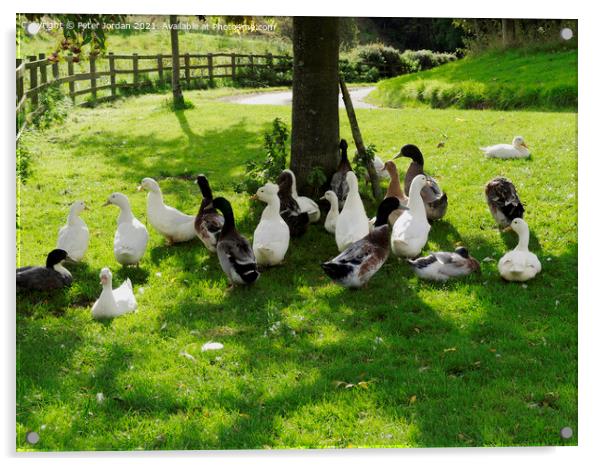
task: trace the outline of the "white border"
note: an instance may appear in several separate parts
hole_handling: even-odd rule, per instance
[[[2,230],[0,284],[6,305],[1,310],[3,321],[2,364],[0,441],[2,445],[1,454],[8,464],[36,464],[42,461],[54,464],[99,464],[117,459],[130,464],[161,464],[170,459],[186,464],[238,464],[243,460],[259,464],[280,464],[285,460],[290,466],[309,462],[336,464],[363,464],[374,459],[385,464],[398,464],[402,461],[421,464],[482,465],[544,463],[548,465],[589,464],[600,458],[601,402],[602,393],[599,334],[602,322],[599,300],[594,292],[601,276],[598,264],[602,264],[599,247],[600,203],[602,198],[598,184],[602,171],[602,148],[597,137],[601,130],[602,121],[598,118],[602,104],[599,82],[602,76],[600,62],[600,16],[591,2],[579,1],[527,2],[523,0],[507,0],[498,3],[466,0],[417,2],[395,2],[383,0],[354,0],[330,2],[310,0],[292,3],[272,0],[209,0],[160,2],[156,0],[126,3],[121,0],[106,0],[96,3],[71,2],[66,0],[22,0],[2,3],[2,50],[6,58],[0,84],[2,90],[2,128],[5,144],[2,156],[3,176],[1,211],[5,226]],[[14,454],[15,438],[15,383],[14,264],[14,182],[14,78],[13,69],[15,54],[15,12],[42,12],[115,13],[276,15],[489,17],[579,18],[579,350],[579,447],[569,448],[445,449],[300,451],[276,451],[85,453],[18,455]]]

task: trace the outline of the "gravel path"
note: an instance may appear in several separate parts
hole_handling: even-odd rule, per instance
[[[223,100],[235,103],[251,105],[291,105],[292,101],[292,89],[285,91],[263,92],[261,93],[230,96]],[[379,108],[374,105],[368,103],[363,100],[367,95],[375,89],[375,87],[362,87],[358,88],[350,88],[349,91],[354,107],[355,108]],[[339,94],[339,107],[344,108],[344,104]]]

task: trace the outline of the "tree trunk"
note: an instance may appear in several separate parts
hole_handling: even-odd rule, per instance
[[[179,47],[178,28],[177,30],[178,21],[176,15],[170,15],[170,31],[172,55],[172,82],[173,104],[175,109],[184,107],[184,98],[182,92],[180,81],[180,72]]]
[[[502,43],[505,48],[508,44],[508,21],[507,19],[503,19],[501,20],[502,34]]]
[[[293,92],[292,115],[291,156],[291,168],[296,175],[298,191],[307,194],[313,194],[320,186],[311,185],[310,174],[315,167],[321,168],[328,184],[338,165],[339,153],[338,63],[339,41],[339,18],[307,17],[293,17]]]

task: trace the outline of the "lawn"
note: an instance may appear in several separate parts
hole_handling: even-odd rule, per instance
[[[371,96],[373,102],[389,107],[422,106],[426,105],[436,108],[446,108],[451,106],[459,108],[529,109],[577,110],[577,54],[576,43],[568,43],[542,49],[525,48],[491,51],[468,57],[426,71],[400,76],[379,82],[377,89]]]
[[[245,160],[262,157],[262,134],[278,116],[290,125],[290,107],[246,106],[215,100],[216,91],[186,92],[196,108],[174,113],[167,109],[165,95],[147,95],[91,109],[76,109],[64,125],[26,136],[25,144],[33,155],[32,175],[20,191],[19,263],[43,263],[73,200],[84,199],[93,210],[84,214],[92,238],[84,263],[70,266],[75,279],[71,289],[55,293],[20,295],[17,304],[17,449],[22,450],[208,449],[322,447],[392,447],[560,445],[559,429],[569,425],[576,433],[566,444],[577,444],[577,168],[576,113],[556,113],[413,109],[356,110],[366,143],[374,143],[385,160],[407,142],[423,148],[427,169],[448,193],[450,205],[445,219],[434,224],[425,250],[449,250],[462,242],[482,264],[482,273],[444,285],[419,281],[404,262],[392,257],[364,289],[352,292],[330,283],[318,265],[338,252],[334,238],[315,224],[304,237],[293,240],[284,266],[265,271],[253,287],[230,290],[217,261],[198,241],[170,247],[149,225],[150,245],[139,269],[118,268],[111,250],[118,209],[100,206],[112,191],[127,193],[138,218],[145,222],[145,195],[135,190],[143,176],[156,177],[169,204],[193,214],[201,201],[194,175],[205,172],[217,193],[232,200],[240,231],[251,238],[263,206],[232,191],[232,184],[244,174]],[[531,248],[542,260],[542,273],[527,285],[504,283],[497,274],[497,259],[517,242],[514,234],[498,232],[482,193],[485,183],[498,174],[512,178],[526,207],[526,219],[531,229]],[[90,307],[101,291],[98,275],[104,265],[112,268],[116,285],[129,276],[137,294],[139,312],[104,323],[91,320]],[[504,161],[484,160],[477,147],[510,140],[517,132],[524,136],[533,153],[532,160]],[[211,340],[225,344],[221,352],[201,352],[201,346]],[[42,440],[33,447],[25,442],[26,431],[39,431]],[[341,112],[341,136],[352,140],[346,118]],[[366,200],[369,215],[376,206]]]

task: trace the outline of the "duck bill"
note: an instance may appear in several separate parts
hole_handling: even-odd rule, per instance
[[[143,189],[142,185],[139,185],[136,189],[137,192],[139,192],[143,190]]]
[[[90,211],[91,210],[86,204],[84,207],[85,212],[86,211]]]
[[[401,157],[403,157],[403,155],[401,151],[397,153],[391,160],[392,161],[397,159]]]
[[[510,226],[508,226],[504,228],[503,227],[502,232],[508,232],[512,231],[512,227]]]
[[[103,205],[102,203],[102,207],[105,207],[110,205],[110,201],[107,200]]]
[[[526,143],[522,143],[521,146],[525,148],[528,148],[528,145]]]
[[[255,201],[259,199],[257,195],[258,194],[255,194],[251,196],[250,199],[250,200]]]

